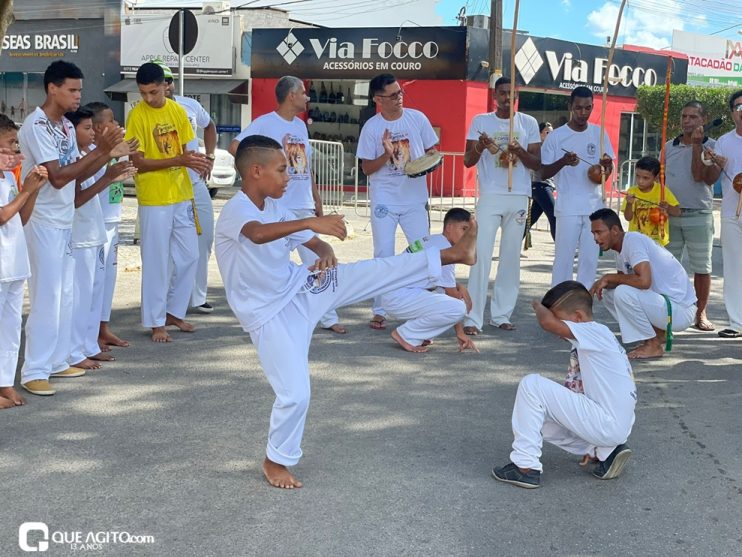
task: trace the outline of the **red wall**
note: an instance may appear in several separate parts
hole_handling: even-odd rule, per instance
[[[251,80],[252,86],[251,96],[252,110],[252,118],[253,120],[262,115],[276,110],[275,89],[278,79],[272,79],[262,78]]]

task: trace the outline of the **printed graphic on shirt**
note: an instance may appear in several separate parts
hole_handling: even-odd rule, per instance
[[[158,149],[163,154],[169,156],[173,156],[181,154],[182,148],[177,129],[175,125],[168,123],[164,123],[162,124],[157,124],[153,130],[153,136]]]
[[[656,205],[655,203],[649,203],[637,197],[633,204],[633,208],[634,218],[638,231],[652,238],[663,245],[667,244],[669,239],[667,237],[668,231],[667,218]]]
[[[124,196],[124,184],[121,182],[112,182],[109,187],[109,204],[118,204],[122,203]]]
[[[76,150],[74,143],[70,136],[71,135],[64,124],[57,125],[47,119],[39,119],[34,122],[34,125],[42,127],[45,133],[49,134],[53,138],[58,149],[60,166],[65,166],[75,162],[74,155]]]
[[[597,146],[593,143],[589,143],[587,146],[587,155],[590,157],[595,157],[597,152]]]
[[[584,390],[579,363],[577,348],[572,348],[570,354],[568,370],[564,383],[565,387],[574,392],[584,394]]]
[[[495,167],[502,168],[507,168],[508,166],[507,159],[503,158],[501,161],[500,154],[506,150],[509,142],[509,134],[506,130],[502,132],[495,132],[491,137],[493,141],[497,146],[499,150],[495,156],[494,154],[494,161]],[[513,136],[513,140],[520,142],[520,134],[516,131]],[[514,163],[515,165],[519,159],[514,159]]]
[[[307,157],[305,144],[301,137],[290,134],[286,134],[283,139],[283,146],[284,152],[288,161],[288,172],[290,179],[304,179],[308,177],[309,173],[309,166]]]
[[[391,174],[401,176],[405,174],[404,171],[405,165],[411,160],[410,151],[410,141],[407,132],[392,132],[392,142],[393,150],[391,159],[389,163],[391,167]]]

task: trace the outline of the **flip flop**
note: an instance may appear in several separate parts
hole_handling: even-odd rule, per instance
[[[715,329],[714,325],[709,321],[707,320],[703,320],[705,321],[700,321],[696,322],[694,326],[699,330],[704,331],[714,331]]]
[[[376,316],[371,319],[369,325],[371,329],[378,330],[384,330],[386,327],[385,323],[386,319],[381,316]]]
[[[742,337],[742,333],[732,329],[725,329],[718,332],[718,336],[722,338],[737,338]]]

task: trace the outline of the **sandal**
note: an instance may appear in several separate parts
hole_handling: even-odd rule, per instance
[[[497,325],[497,328],[502,329],[500,330],[511,331],[516,330],[516,326],[511,323],[507,322],[506,323],[502,323],[499,325]]]
[[[725,329],[718,332],[718,336],[722,338],[735,338],[742,337],[742,333],[732,329]]]
[[[384,330],[386,327],[385,323],[386,321],[385,317],[379,315],[375,315],[370,321],[369,325],[371,329],[378,330]]]

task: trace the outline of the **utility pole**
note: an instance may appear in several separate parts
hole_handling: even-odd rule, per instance
[[[497,79],[502,76],[502,47],[503,41],[502,32],[502,21],[503,7],[502,0],[491,0],[491,7],[489,27],[490,28],[489,53],[490,63],[489,86],[489,91],[487,103],[488,111],[494,110],[494,102],[493,97],[494,89],[494,85]]]

